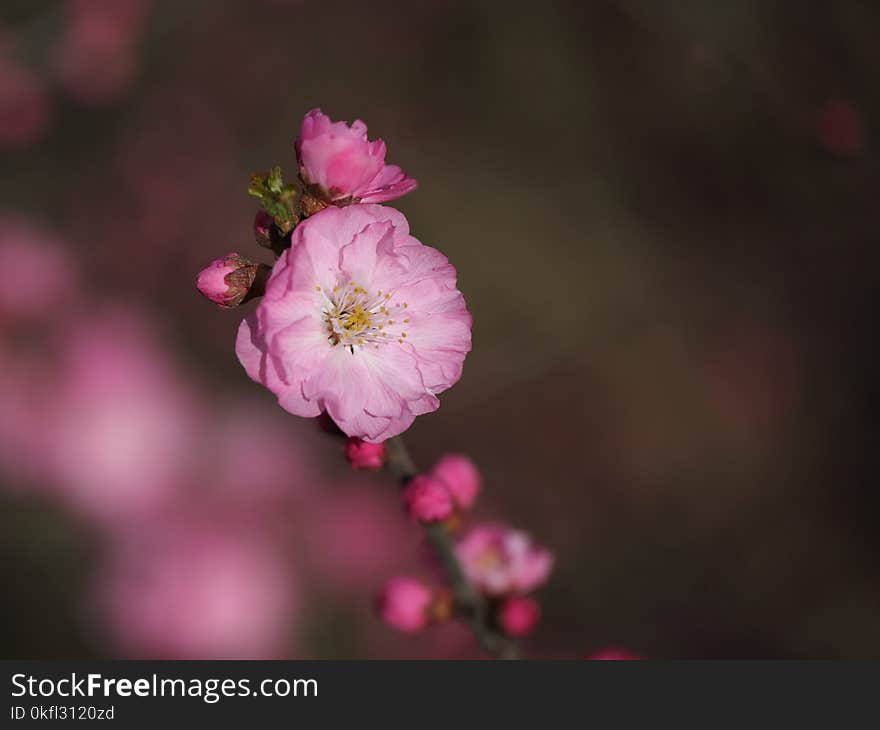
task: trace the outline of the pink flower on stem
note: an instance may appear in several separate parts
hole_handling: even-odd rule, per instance
[[[475,501],[481,487],[481,477],[476,465],[468,457],[458,454],[446,454],[436,463],[431,472],[431,476],[444,482],[451,494],[457,508],[464,510],[469,509]]]
[[[366,125],[358,119],[349,126],[344,122],[333,122],[317,108],[305,114],[295,146],[301,176],[306,184],[318,186],[324,197],[330,202],[354,200],[363,203],[379,203],[399,198],[417,187],[416,181],[408,177],[398,166],[385,164],[386,146],[382,140],[368,141]]]
[[[485,524],[474,527],[457,544],[456,553],[466,576],[478,589],[488,595],[497,597],[528,593],[544,583],[552,570],[553,556],[549,551],[536,545],[526,533],[498,524]]]
[[[406,485],[401,494],[402,501],[405,509],[413,520],[425,523],[439,522],[448,518],[453,514],[454,507],[452,495],[444,483],[428,475],[417,475]]]
[[[314,417],[326,410],[344,433],[377,443],[402,433],[416,417],[439,408],[438,394],[452,386],[460,377],[465,356],[471,347],[471,318],[461,293],[456,288],[456,270],[441,253],[410,236],[407,221],[400,212],[376,204],[329,208],[308,218],[294,229],[291,246],[276,263],[257,311],[241,323],[236,346],[238,356],[250,377],[275,392],[282,407],[295,415]]]
[[[382,468],[385,460],[385,448],[383,443],[368,443],[357,437],[349,437],[346,442],[345,449],[346,457],[351,466],[357,469],[377,470]]]
[[[533,598],[514,596],[504,601],[498,609],[497,620],[500,627],[507,635],[515,637],[523,637],[531,633],[537,624],[541,613],[540,606]]]
[[[408,633],[416,633],[427,627],[431,620],[430,608],[433,601],[433,592],[427,585],[416,579],[405,577],[395,577],[386,583],[377,601],[378,612],[383,622],[395,629]]]

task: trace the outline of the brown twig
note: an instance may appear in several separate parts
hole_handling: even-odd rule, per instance
[[[496,630],[490,623],[489,607],[485,598],[470,583],[465,576],[455,553],[453,540],[447,527],[443,523],[423,524],[426,538],[443,569],[452,591],[457,613],[467,622],[480,646],[489,654],[497,658],[516,659],[521,657],[519,645]],[[402,486],[419,473],[401,437],[397,436],[385,442],[388,469]]]

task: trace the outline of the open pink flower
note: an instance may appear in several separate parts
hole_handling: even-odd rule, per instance
[[[266,293],[255,313],[241,323],[236,347],[239,358],[249,375],[276,394],[283,409],[299,416],[314,417],[326,410],[344,433],[377,443],[405,431],[417,416],[439,408],[438,394],[452,386],[460,377],[464,359],[471,346],[471,319],[461,293],[456,288],[456,270],[441,253],[410,236],[406,219],[399,211],[374,204],[343,207],[330,207],[307,219],[294,230],[291,247],[277,262],[266,287]]]
[[[536,545],[526,533],[498,524],[484,524],[475,527],[459,541],[456,547],[456,554],[468,579],[480,590],[490,596],[502,596],[527,593],[542,584],[548,577],[553,565],[553,556],[549,551]]]
[[[306,184],[317,185],[328,200],[332,202],[350,199],[364,203],[379,203],[399,198],[416,188],[416,181],[408,177],[398,166],[385,164],[386,145],[382,140],[368,141],[366,124],[356,119],[350,126],[343,122],[333,122],[318,109],[312,109],[303,119],[300,134],[296,141],[296,152],[301,176]]]

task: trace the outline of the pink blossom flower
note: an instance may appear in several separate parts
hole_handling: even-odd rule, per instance
[[[484,524],[472,528],[456,545],[456,554],[468,579],[480,590],[490,596],[503,596],[528,593],[542,584],[549,576],[553,563],[552,554],[547,550],[534,544],[527,534],[499,524]]]
[[[458,454],[446,454],[436,463],[431,472],[431,476],[444,482],[449,490],[457,507],[462,510],[467,510],[473,505],[481,487],[481,478],[476,466],[468,457]]]
[[[533,599],[526,597],[514,596],[504,601],[498,609],[497,620],[503,632],[513,637],[524,637],[531,633],[540,618],[540,605]]]
[[[117,645],[116,654],[126,658],[187,659],[282,659],[288,652],[287,640],[297,616],[295,581],[289,567],[281,558],[275,548],[251,532],[231,529],[227,521],[216,525],[190,515],[187,520],[172,520],[127,533],[111,555],[110,561],[98,579],[97,602],[102,633],[108,631]]]
[[[349,126],[344,122],[333,122],[317,108],[305,114],[295,146],[301,175],[305,183],[318,186],[322,194],[331,202],[351,200],[363,203],[379,203],[399,198],[416,188],[416,181],[408,177],[398,166],[385,164],[386,146],[382,140],[368,141],[366,125],[358,119]]]
[[[452,386],[460,377],[464,359],[471,346],[471,319],[461,293],[456,288],[456,271],[443,254],[410,236],[407,221],[398,211],[375,204],[324,209],[294,228],[291,247],[277,261],[266,287],[266,293],[254,314],[242,322],[235,349],[249,376],[275,392],[282,407],[295,415],[314,417],[326,410],[344,433],[372,442],[381,442],[406,430],[417,416],[439,408],[438,394]]]
[[[417,475],[406,486],[402,491],[401,496],[404,507],[411,518],[416,521],[427,523],[445,520],[453,514],[453,497],[444,483],[428,475]]]
[[[0,320],[7,318],[18,319],[57,316],[57,308],[68,307],[77,288],[78,278],[77,267],[62,243],[52,234],[38,226],[21,219],[0,216],[0,271],[7,272],[0,290]]]
[[[345,449],[346,457],[348,461],[354,468],[359,469],[377,470],[383,467],[385,459],[385,448],[383,443],[368,443],[357,437],[349,437],[346,442]]]
[[[408,633],[415,633],[425,628],[430,622],[429,610],[433,597],[431,589],[419,580],[406,577],[396,577],[386,583],[377,601],[379,614],[384,623],[396,629]]]

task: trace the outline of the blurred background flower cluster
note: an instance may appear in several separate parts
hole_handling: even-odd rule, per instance
[[[318,105],[335,119],[362,118],[421,187],[400,202],[416,236],[450,256],[474,317],[474,349],[439,412],[418,420],[406,437],[418,462],[429,465],[446,450],[468,453],[482,469],[485,487],[477,513],[525,527],[557,556],[554,576],[541,592],[542,622],[529,644],[533,657],[580,657],[613,645],[650,657],[879,657],[880,593],[876,354],[868,325],[877,284],[878,173],[872,121],[880,110],[877,88],[879,7],[857,1],[812,6],[788,2],[684,3],[614,0],[506,4],[444,0],[325,3],[308,0],[5,0],[0,8],[0,531],[0,651],[5,658],[156,657],[466,657],[475,652],[468,634],[452,625],[414,636],[395,635],[375,618],[369,598],[394,572],[420,570],[419,532],[404,519],[387,476],[350,472],[338,441],[284,412],[242,372],[232,347],[241,313],[213,310],[193,288],[193,275],[220,250],[253,250],[248,175],[277,163],[294,170],[293,139],[304,112]]]

